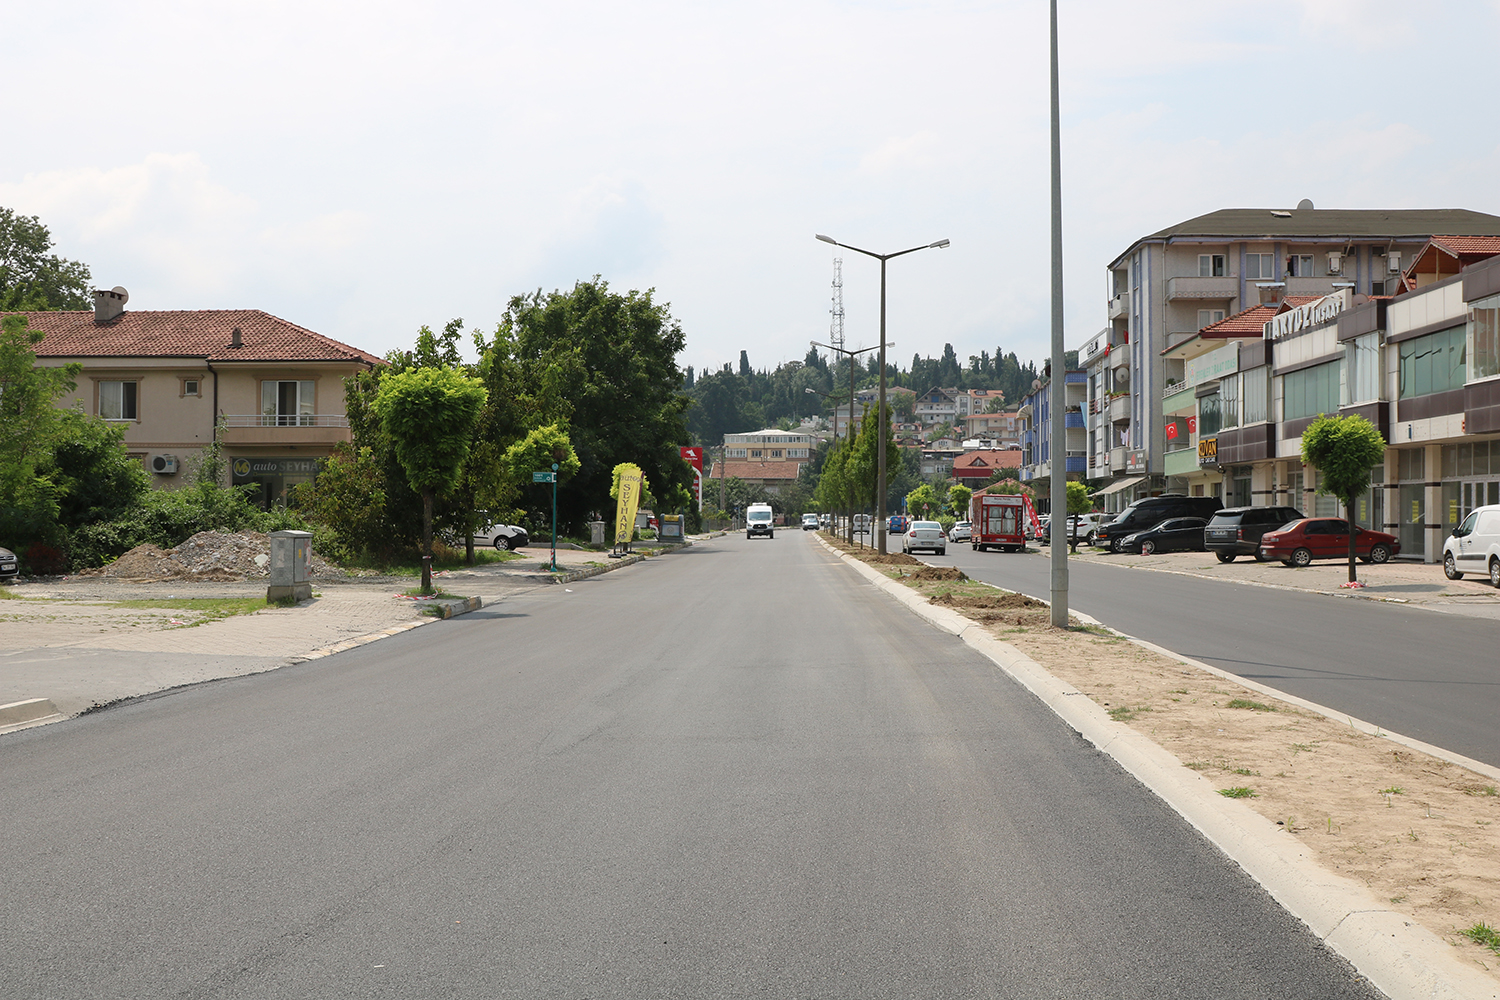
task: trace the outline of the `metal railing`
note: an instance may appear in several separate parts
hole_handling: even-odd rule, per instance
[[[226,415],[222,418],[226,427],[233,428],[256,427],[327,427],[348,428],[348,416],[335,414],[238,414]]]

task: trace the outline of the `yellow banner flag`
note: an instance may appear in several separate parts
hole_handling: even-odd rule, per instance
[[[615,539],[616,544],[628,544],[633,536],[635,518],[639,506],[642,474],[639,469],[622,471],[619,487]]]

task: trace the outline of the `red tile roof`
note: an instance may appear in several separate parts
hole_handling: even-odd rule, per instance
[[[380,358],[259,310],[127,311],[104,323],[95,323],[94,311],[23,312],[32,330],[43,332],[43,338],[33,349],[38,357],[205,357],[212,361],[333,361],[380,364]],[[235,328],[241,331],[242,347],[230,347]]]
[[[1023,452],[1019,449],[1005,449],[1003,450],[981,450],[965,453],[954,460],[953,472],[956,477],[962,474],[987,476],[996,468],[1019,468],[1022,463]]]
[[[1500,236],[1470,236],[1434,235],[1415,256],[1410,266],[1406,269],[1404,277],[1409,278],[1416,273],[1437,273],[1441,270],[1456,273],[1461,266],[1500,255]],[[1439,253],[1444,254],[1454,262],[1447,267],[1443,267]]]
[[[754,479],[765,480],[795,480],[799,473],[801,465],[805,463],[792,460],[777,462],[745,461],[727,460],[715,464],[710,474],[709,479],[723,478],[724,474],[720,469],[727,469],[728,477],[746,480]]]
[[[1264,324],[1282,311],[1316,301],[1324,296],[1307,296],[1287,296],[1279,307],[1259,305],[1235,314],[1201,329],[1197,335],[1206,339],[1262,336]]]

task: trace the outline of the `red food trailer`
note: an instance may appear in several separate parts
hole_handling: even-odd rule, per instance
[[[971,528],[971,547],[977,552],[993,547],[1008,551],[1024,551],[1026,542],[1024,526],[1028,518],[1035,527],[1037,520],[1028,498],[1023,495],[997,494],[977,494],[972,497],[970,514]]]

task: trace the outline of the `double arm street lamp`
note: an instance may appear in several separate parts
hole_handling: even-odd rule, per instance
[[[814,341],[809,342],[815,348],[820,347],[846,355],[849,359],[849,368],[850,376],[848,436],[852,443],[854,423],[855,373],[854,358],[858,355],[876,349],[876,347],[863,348],[853,351]],[[849,542],[853,545],[853,509],[852,504],[849,513]],[[837,441],[837,408],[834,410],[834,440]],[[807,392],[817,392],[808,387]]]
[[[890,259],[924,249],[949,247],[950,241],[946,239],[888,254],[880,254],[841,243],[829,236],[817,234],[815,239],[878,259],[881,263],[880,310],[880,366],[878,422],[877,520],[876,524],[877,552],[886,554],[886,488],[887,470],[886,443],[886,307],[886,262]]]

